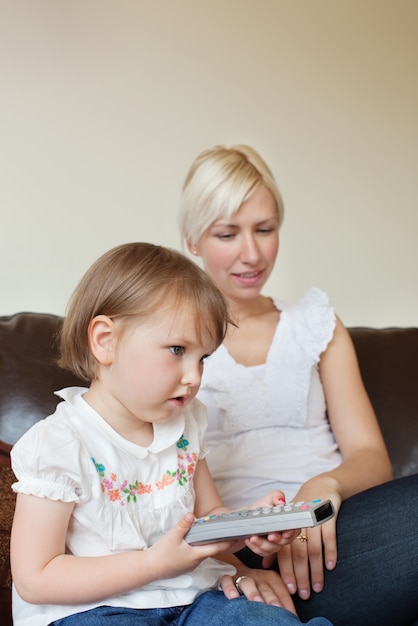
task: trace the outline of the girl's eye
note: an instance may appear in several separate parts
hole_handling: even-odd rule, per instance
[[[265,234],[273,232],[273,228],[261,228],[257,230],[259,231],[257,232],[263,233],[261,234]]]
[[[200,360],[201,364],[202,363],[211,355],[208,354],[206,354],[202,356]]]
[[[181,356],[184,354],[185,350],[185,348],[181,346],[172,346],[168,349],[176,356]]]
[[[232,233],[221,233],[217,235],[216,235],[218,239],[224,240],[228,240],[233,238],[234,234]]]

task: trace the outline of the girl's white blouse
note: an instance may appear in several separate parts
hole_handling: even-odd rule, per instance
[[[131,550],[145,550],[153,543],[160,532],[165,532],[175,525],[183,514],[194,509],[193,477],[197,461],[206,455],[202,443],[207,421],[205,407],[196,399],[173,421],[154,425],[154,440],[146,449],[122,438],[83,398],[86,389],[72,387],[57,392],[65,400],[59,403],[54,414],[36,424],[22,437],[12,450],[12,465],[18,481],[12,486],[16,492],[75,503],[67,537],[67,551],[82,556],[106,555]],[[13,609],[15,626],[44,626],[61,617],[91,608],[101,604],[138,608],[168,607],[191,603],[203,590],[218,587],[220,577],[225,573],[235,573],[235,569],[212,559],[206,559],[194,571],[169,580],[162,580],[102,602],[85,605],[34,605],[23,602],[14,588]]]

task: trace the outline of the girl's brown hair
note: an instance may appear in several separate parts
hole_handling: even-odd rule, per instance
[[[168,315],[174,315],[177,308],[182,302],[186,302],[193,308],[195,317],[195,330],[200,338],[206,331],[217,346],[223,342],[230,321],[226,302],[223,296],[206,273],[182,254],[174,250],[152,244],[139,242],[124,244],[114,248],[103,255],[90,267],[76,288],[69,303],[60,335],[60,354],[59,365],[75,373],[79,378],[91,381],[96,374],[96,362],[90,351],[88,337],[90,323],[97,315],[103,315],[126,322],[133,319],[150,318],[159,308],[168,306]]]

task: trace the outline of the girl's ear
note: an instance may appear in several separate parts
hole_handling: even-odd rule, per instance
[[[189,238],[186,238],[186,241],[187,247],[190,253],[196,256],[200,256],[199,255],[198,247],[194,244],[192,244]]]
[[[115,324],[112,319],[104,315],[95,316],[90,323],[88,333],[88,338],[91,352],[97,361],[103,365],[109,365],[113,362],[115,341]]]

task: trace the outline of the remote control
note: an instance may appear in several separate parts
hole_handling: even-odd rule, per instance
[[[311,527],[321,524],[334,516],[334,510],[331,500],[315,500],[311,502],[299,502],[261,508],[245,509],[217,515],[211,515],[196,519],[192,527],[185,537],[186,541],[194,546],[217,541],[228,540],[256,535],[266,535],[272,532],[279,532],[284,530]]]

